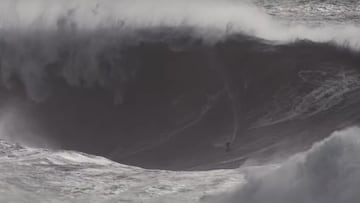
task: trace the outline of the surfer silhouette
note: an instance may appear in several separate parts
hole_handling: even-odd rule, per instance
[[[231,143],[230,142],[226,142],[226,150],[224,151],[229,152],[231,151]]]

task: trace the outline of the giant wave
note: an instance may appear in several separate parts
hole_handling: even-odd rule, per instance
[[[6,122],[13,140],[23,143],[35,134],[43,134],[45,146],[56,148],[72,149],[104,156],[120,162],[155,168],[188,169],[200,168],[235,167],[249,157],[286,155],[307,148],[315,141],[321,140],[334,130],[357,123],[359,78],[358,68],[359,26],[349,24],[333,25],[327,22],[315,28],[307,25],[296,25],[280,22],[249,2],[241,1],[220,1],[204,0],[192,2],[188,1],[84,1],[79,0],[73,1],[13,1],[5,0],[1,2],[0,39],[0,61],[3,103],[2,120],[8,120],[10,111],[11,122]],[[231,142],[235,150],[230,154],[223,154],[225,142]],[[21,133],[15,128],[20,123],[25,126]]]
[[[270,1],[210,0],[101,0],[0,0],[0,201],[32,202],[149,202],[264,203],[315,203],[358,202],[360,152],[359,131],[360,104],[360,28],[357,23],[357,3],[339,3],[335,1]],[[288,21],[300,18],[303,22]]]

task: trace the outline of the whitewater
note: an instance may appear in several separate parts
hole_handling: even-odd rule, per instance
[[[79,0],[74,1],[66,0],[61,1],[52,0],[48,1],[40,0],[24,1],[2,0],[0,10],[0,33],[2,45],[2,79],[7,86],[12,75],[18,75],[26,86],[29,96],[36,100],[42,100],[48,95],[46,88],[41,87],[48,64],[54,63],[64,49],[72,48],[78,53],[73,56],[72,63],[66,64],[62,74],[71,85],[78,85],[82,79],[88,85],[98,84],[105,85],[106,81],[101,76],[99,64],[96,58],[115,44],[121,49],[130,46],[135,46],[144,42],[167,42],[176,49],[182,49],[184,45],[178,44],[177,40],[185,35],[202,41],[206,44],[213,44],[226,38],[235,33],[240,33],[261,39],[276,44],[289,43],[300,40],[307,40],[324,43],[329,42],[341,47],[347,47],[357,51],[360,47],[359,34],[360,28],[352,23],[343,24],[327,22],[319,26],[310,26],[297,23],[289,25],[273,18],[251,2],[247,1],[225,0],[220,2],[212,0],[187,1],[163,0],[152,1],[106,0],[101,1],[93,0],[89,1]],[[163,36],[156,36],[161,32]]]
[[[358,105],[360,101],[360,3],[353,1],[245,0],[29,0],[0,0],[0,202],[55,202],[214,203],[356,203],[360,201],[360,109]]]
[[[176,171],[150,170],[119,164],[103,158],[76,152],[26,148],[16,145],[1,141],[0,174],[0,202],[188,202],[231,203],[239,202],[256,203],[285,203],[289,202],[314,203],[353,203],[358,202],[360,195],[358,191],[360,180],[360,139],[358,126],[333,133],[329,138],[317,143],[308,151],[297,154],[282,162],[264,165],[244,165],[237,169],[186,172]]]

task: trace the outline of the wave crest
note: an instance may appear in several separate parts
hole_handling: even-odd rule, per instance
[[[317,28],[312,28],[302,25],[284,25],[265,13],[262,9],[248,2],[229,0],[219,2],[214,0],[182,1],[169,1],[159,0],[145,1],[139,0],[135,1],[123,0],[119,1],[109,0],[101,1],[93,0],[89,1],[79,0],[74,1],[36,0],[32,1],[20,0],[16,1],[6,0],[0,2],[0,65],[2,82],[8,87],[12,85],[9,81],[16,75],[23,83],[29,95],[35,100],[42,101],[48,97],[50,91],[46,84],[45,79],[50,72],[55,72],[64,77],[69,84],[77,86],[108,86],[115,83],[120,84],[125,82],[135,74],[136,59],[129,61],[127,48],[139,46],[144,42],[156,42],[169,44],[172,49],[178,51],[185,48],[191,44],[199,42],[211,46],[226,39],[236,33],[266,40],[270,43],[289,43],[298,40],[310,40],[316,42],[329,42],[356,50],[360,49],[360,28],[349,24],[341,26],[324,25]]]

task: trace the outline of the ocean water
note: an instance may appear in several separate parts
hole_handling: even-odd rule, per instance
[[[0,0],[0,202],[136,202],[274,203],[359,203],[360,163],[358,156],[360,149],[359,124],[360,78],[359,66],[360,32],[359,21],[360,5],[359,1],[247,0],[187,0],[183,1],[167,0]]]

